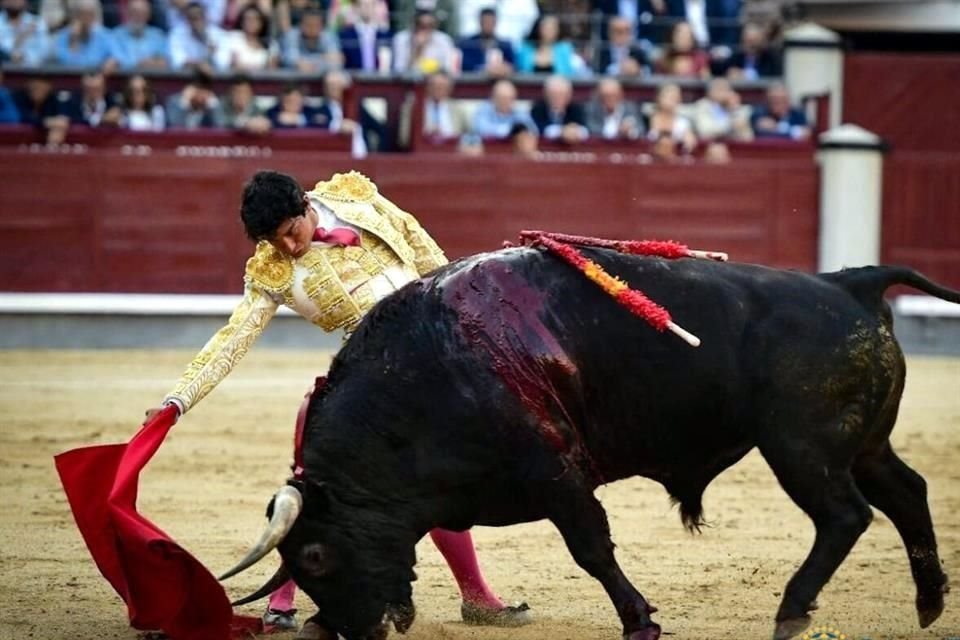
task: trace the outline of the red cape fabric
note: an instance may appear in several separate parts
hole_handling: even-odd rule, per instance
[[[100,571],[126,603],[131,627],[142,630],[162,630],[173,640],[228,640],[247,637],[263,630],[259,618],[234,617],[224,589],[207,569],[159,528],[136,511],[139,473],[155,453],[176,420],[176,408],[171,406],[156,414],[127,444],[100,445],[70,450],[55,457],[55,463],[78,527]]]

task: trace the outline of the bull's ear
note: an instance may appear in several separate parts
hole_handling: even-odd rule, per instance
[[[324,513],[329,511],[331,501],[330,488],[326,483],[318,481],[309,480],[305,482],[304,497],[305,506],[310,509],[312,513]]]
[[[330,573],[335,569],[335,560],[329,547],[321,543],[312,543],[304,546],[300,551],[300,566],[307,572],[316,577],[321,577]]]

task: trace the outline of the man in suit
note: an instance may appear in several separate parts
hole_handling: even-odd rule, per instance
[[[570,144],[586,140],[589,136],[583,107],[573,101],[573,89],[570,80],[562,76],[556,75],[547,78],[544,84],[544,98],[537,101],[531,109],[531,116],[539,131],[542,138],[560,140]]]
[[[392,33],[388,30],[380,28],[377,24],[375,18],[375,0],[357,0],[356,6],[358,20],[352,25],[339,31],[340,48],[344,58],[344,69],[371,72],[375,72],[379,70],[389,70],[391,66],[390,61],[386,60],[381,63],[379,59],[381,50],[389,52],[392,45]]]
[[[322,330],[352,332],[379,299],[448,262],[439,247],[413,216],[386,199],[369,179],[356,172],[337,174],[305,193],[292,177],[272,171],[260,171],[244,188],[240,213],[247,236],[257,245],[246,265],[244,295],[225,326],[205,344],[162,403],[175,406],[181,417],[213,390],[245,355],[275,315],[280,305],[285,305]],[[515,626],[529,622],[526,606],[506,607],[487,585],[479,568],[469,531],[459,532],[433,530],[430,535],[450,565],[463,595],[462,616],[466,623]],[[277,629],[295,629],[294,586],[292,580],[273,594],[264,621]],[[316,620],[308,621],[298,638],[312,639],[330,637]],[[299,416],[295,436],[298,443],[304,426]],[[298,444],[293,460],[301,461]],[[148,419],[160,409],[147,410]],[[303,471],[296,464],[295,475]]]
[[[649,64],[646,53],[640,45],[635,41],[633,24],[626,18],[615,16],[608,21],[607,31],[609,38],[608,42],[602,45],[599,54],[599,61],[596,69],[598,73],[617,76],[639,77],[649,70]]]
[[[594,99],[586,107],[587,127],[591,136],[604,139],[623,139],[634,140],[640,138],[644,131],[641,113],[635,104],[624,99],[623,88],[619,81],[613,78],[604,78],[598,82]]]
[[[752,115],[751,121],[756,137],[781,138],[800,140],[807,139],[810,135],[811,131],[803,111],[791,105],[786,87],[781,82],[775,82],[768,87],[766,103],[755,108]]]
[[[747,23],[743,28],[740,47],[728,60],[726,66],[726,75],[732,79],[755,80],[762,77],[778,77],[782,75],[782,61],[780,55],[768,46],[767,36],[762,26],[752,23]]]
[[[480,33],[460,40],[458,45],[462,53],[461,68],[462,72],[481,72],[500,77],[508,75],[513,71],[514,59],[513,49],[509,42],[496,37],[497,15],[495,8],[488,7],[481,10],[479,22],[480,26]]]
[[[167,123],[170,128],[178,128],[195,129],[204,128],[218,128],[226,126],[226,120],[221,103],[212,89],[212,80],[210,76],[198,70],[187,86],[179,93],[169,96],[166,105]]]

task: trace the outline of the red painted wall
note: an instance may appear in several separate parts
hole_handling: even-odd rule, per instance
[[[727,166],[533,162],[500,155],[477,159],[443,155],[379,156],[357,162],[344,154],[283,152],[265,159],[180,157],[173,150],[156,150],[148,157],[127,156],[117,149],[89,149],[81,155],[60,155],[0,147],[0,289],[18,291],[91,291],[208,293],[240,291],[243,264],[252,247],[243,236],[238,217],[239,193],[244,180],[257,169],[272,168],[293,173],[305,186],[334,172],[357,168],[375,180],[384,194],[417,216],[452,257],[493,249],[527,227],[614,237],[677,239],[694,247],[729,251],[734,259],[811,270],[815,265],[818,191],[817,168],[809,156],[790,154],[779,160],[741,161]]]

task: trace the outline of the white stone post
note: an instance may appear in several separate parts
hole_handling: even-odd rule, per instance
[[[878,136],[855,125],[844,125],[825,132],[819,136],[818,162],[821,168],[819,248],[818,271],[834,271],[842,268],[878,264],[880,259],[882,175],[882,160],[886,145]]]
[[[805,23],[786,31],[784,41],[784,76],[792,103],[796,104],[805,96],[826,93],[830,94],[830,122],[820,126],[826,129],[838,126],[841,122],[842,106],[843,60],[843,43],[839,34],[813,23]]]

